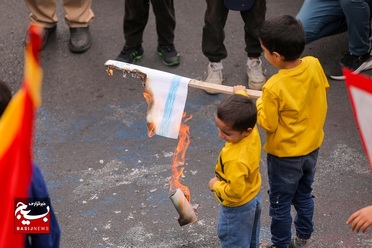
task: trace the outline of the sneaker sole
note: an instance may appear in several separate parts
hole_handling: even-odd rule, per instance
[[[168,66],[172,66],[179,65],[180,64],[180,60],[170,63],[167,62],[163,59],[163,63]],[[158,52],[157,52],[159,57],[163,58],[163,54],[164,53]]]
[[[116,60],[119,61],[126,63],[135,64],[135,62],[143,58],[143,55],[138,56],[134,57],[132,61],[128,62],[128,61],[121,60],[120,57],[117,57]]]
[[[137,61],[141,60],[143,57],[143,55],[138,56],[134,57],[133,62],[132,60],[132,64],[133,64]]]

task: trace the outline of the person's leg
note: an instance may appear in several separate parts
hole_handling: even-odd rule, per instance
[[[174,2],[173,0],[151,0],[151,2],[155,16],[156,22],[156,29],[158,37],[158,45],[169,45],[174,43],[174,33],[176,25]]]
[[[49,28],[54,27],[57,23],[58,19],[56,13],[56,0],[25,0],[26,5],[29,9],[31,13],[30,14],[30,21],[35,24],[41,26],[45,28]]]
[[[266,0],[256,1],[250,10],[241,12],[241,16],[245,25],[244,24],[245,42],[246,45],[245,49],[248,57],[246,65],[246,71],[248,78],[248,88],[255,90],[261,90],[266,80],[263,70],[262,66],[262,62],[260,58],[262,51],[258,37],[258,31],[261,24],[265,21],[266,9]]]
[[[371,41],[369,40],[370,34],[371,8],[370,8],[371,0],[339,0],[346,17],[346,19],[348,26],[348,52],[341,59],[339,71],[330,76],[332,79],[339,80],[344,80],[345,78],[342,72],[342,67],[346,67],[353,72],[358,73],[372,69],[372,56],[370,55],[371,47]]]
[[[123,28],[125,40],[125,44],[131,47],[136,47],[141,45],[143,41],[143,33],[148,21],[150,4],[149,1],[143,0],[125,0],[125,12],[124,17]]]
[[[258,57],[261,55],[262,51],[258,37],[258,31],[261,24],[265,21],[266,11],[266,0],[256,1],[251,10],[241,12],[241,16],[244,23],[245,43],[246,45],[245,50],[249,57]]]
[[[176,25],[174,2],[173,0],[151,0],[152,5],[155,16],[156,22],[156,27],[158,38],[158,46],[157,48],[158,54],[163,60],[164,64],[169,66],[178,65],[180,62],[180,57],[174,46],[174,33]]]
[[[296,18],[300,20],[304,28],[305,33],[306,37],[306,42],[309,43],[324,37],[341,33],[347,31],[347,26],[345,16],[340,4],[340,0],[305,0]]]
[[[50,37],[54,34],[56,30],[56,26],[58,19],[56,13],[56,0],[25,0],[26,5],[29,9],[31,13],[30,14],[30,22],[43,28],[44,31],[43,36],[43,41],[40,47],[40,51],[44,49]]]
[[[226,22],[229,10],[224,6],[224,0],[206,0],[207,6],[204,18],[204,23],[202,37],[202,50],[203,54],[207,57],[210,62],[219,62],[227,57],[227,52],[226,48],[224,44],[225,34],[224,29]]]
[[[224,44],[225,34],[224,29],[226,22],[229,10],[224,6],[224,0],[206,0],[207,6],[204,17],[204,23],[202,35],[202,50],[203,54],[207,57],[209,61],[207,69],[207,77],[205,80],[206,82],[216,84],[222,84],[223,78],[222,70],[223,70],[222,60],[227,57],[227,52],[226,48]],[[211,90],[204,90],[209,94],[218,94],[218,92]]]
[[[364,0],[339,0],[342,8],[345,15],[348,28],[349,52],[354,55],[359,56],[365,55],[370,52],[371,47],[371,43],[369,39],[370,33],[370,26],[371,16],[370,9],[368,3]]]
[[[94,19],[94,14],[91,8],[91,6],[92,0],[63,0],[63,7],[66,13],[65,18],[66,24],[71,28],[88,27],[90,22]]]
[[[63,0],[63,6],[66,13],[65,18],[65,23],[69,26],[70,30],[70,34],[69,47],[70,51],[76,53],[82,53],[86,51],[90,48],[91,44],[91,36],[89,30],[89,23],[93,20],[94,16],[91,6],[92,0]]]
[[[123,22],[123,30],[125,42],[124,46],[122,50],[115,60],[117,60],[128,63],[134,63],[138,60],[142,58],[144,52],[142,47],[143,37],[143,33],[147,24],[149,16],[149,12],[150,4],[148,0],[124,0],[124,6],[125,10]]]
[[[296,230],[296,235],[298,238],[306,240],[310,238],[313,231],[313,223],[314,203],[312,195],[312,185],[314,181],[317,160],[318,154],[318,149],[308,155],[302,157],[302,167],[303,175],[299,181],[298,188],[292,202],[297,212],[296,217],[294,222]]]
[[[291,241],[291,229],[292,219],[290,211],[291,211],[291,202],[296,192],[299,180],[302,176],[301,163],[301,157],[285,158],[280,158],[269,154],[267,155],[268,175],[270,188],[269,192],[270,204],[270,208],[269,212],[272,219],[271,222],[271,242],[278,248],[287,248]]]
[[[220,212],[218,222],[217,233],[221,243],[221,247],[258,247],[259,232],[260,226],[261,202],[261,195],[260,193],[249,202],[241,206],[235,207],[228,207],[220,206]]]
[[[253,219],[252,217],[253,223],[251,227],[251,240],[249,248],[250,247],[259,247],[260,239],[261,220],[262,202],[262,196],[260,192],[255,198],[254,200],[256,205],[254,215]]]

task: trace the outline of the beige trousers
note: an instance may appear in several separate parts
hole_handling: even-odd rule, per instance
[[[65,17],[65,21],[68,26],[72,28],[81,27],[87,27],[94,17],[94,13],[91,9],[92,0],[63,0],[63,7],[66,14]],[[27,6],[31,12],[30,17],[31,22],[37,25],[44,27],[51,27],[55,26],[58,20],[56,13],[56,0],[25,0]]]

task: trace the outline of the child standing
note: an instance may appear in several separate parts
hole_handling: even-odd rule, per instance
[[[227,142],[222,149],[218,158],[215,170],[215,177],[209,181],[209,188],[215,195],[220,204],[220,212],[218,222],[217,232],[221,243],[221,247],[239,248],[244,247],[258,248],[259,242],[260,221],[261,209],[261,196],[260,192],[261,182],[260,168],[259,165],[261,153],[261,143],[260,138],[256,124],[257,118],[257,112],[256,107],[252,100],[246,95],[245,91],[238,91],[239,88],[235,87],[234,92],[239,93],[226,98],[218,107],[215,121],[218,129],[219,137]]]
[[[324,134],[323,128],[327,111],[327,100],[326,95],[329,85],[321,65],[317,58],[311,56],[300,58],[305,46],[305,36],[303,28],[299,21],[288,14],[265,21],[259,30],[259,39],[267,61],[281,70],[270,78],[263,87],[263,93],[261,98],[257,99],[258,123],[266,132],[266,141],[263,149],[267,152],[267,162],[268,170],[271,225],[271,240],[274,245],[260,246],[265,247],[287,248],[308,247],[308,241],[313,231],[313,220],[314,204],[312,196],[312,185],[315,174],[319,148],[323,142]],[[294,222],[297,236],[291,241],[291,203],[297,212]]]

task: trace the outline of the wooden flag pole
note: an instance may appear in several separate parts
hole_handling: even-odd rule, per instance
[[[229,94],[233,94],[233,87],[231,86],[222,85],[214,84],[206,82],[200,81],[193,79],[189,81],[189,86],[194,88],[206,90],[211,90],[215,91],[219,93]],[[262,93],[261,91],[248,89],[246,91],[250,98],[257,98],[261,97]]]
[[[130,74],[135,77],[140,78],[145,84],[147,75],[144,71],[158,71],[153,69],[152,69],[135,65],[122,62],[114,60],[108,60],[105,64],[107,73],[112,76],[113,72],[113,69],[121,71],[126,74]],[[190,79],[188,86],[195,88],[204,90],[215,91],[216,93],[233,94],[233,87],[231,86],[221,85],[200,81],[194,79]],[[252,98],[257,98],[261,97],[262,93],[261,91],[248,89],[246,91],[248,95]]]

